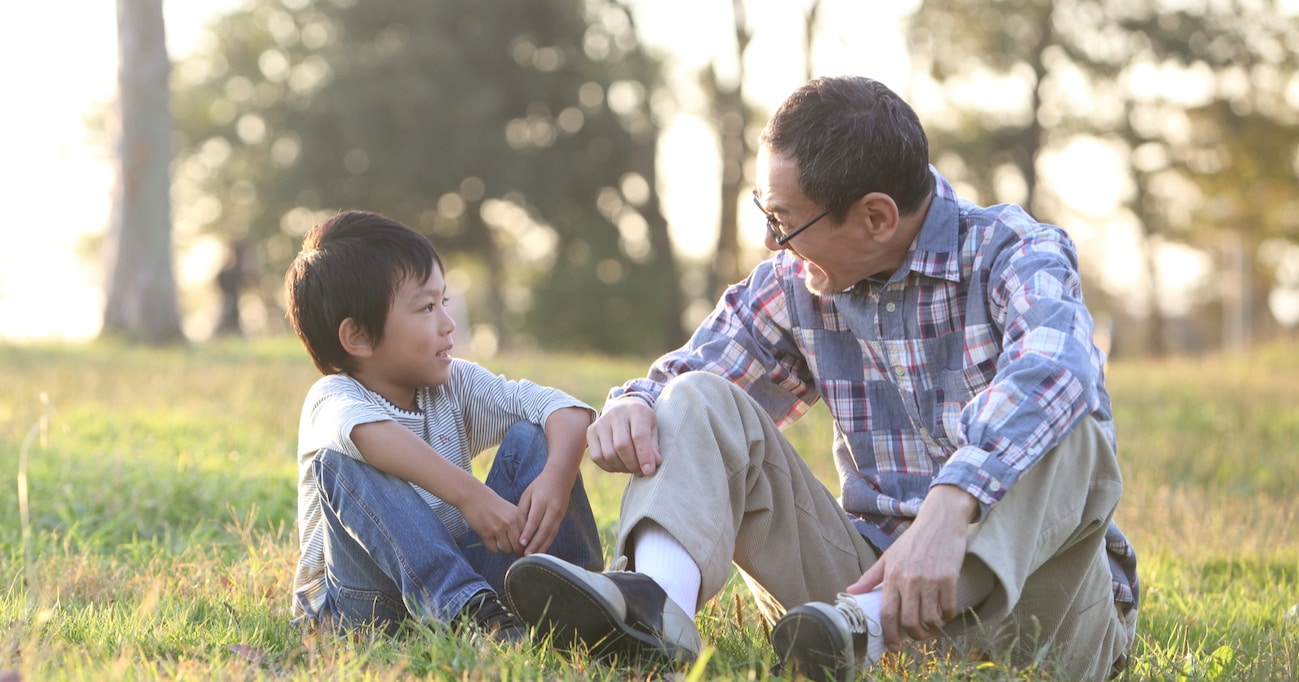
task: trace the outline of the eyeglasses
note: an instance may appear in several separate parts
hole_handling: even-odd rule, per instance
[[[781,228],[781,223],[779,218],[762,207],[756,188],[753,193],[753,200],[758,209],[765,217],[767,230],[777,245],[784,246],[796,236],[830,213],[832,209],[828,208],[815,216],[800,226],[788,232],[784,232]]]

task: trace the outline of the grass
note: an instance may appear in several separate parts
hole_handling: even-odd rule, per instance
[[[158,350],[111,347],[0,347],[0,472],[0,665],[0,680],[34,680],[597,679],[649,678],[663,673],[562,656],[548,647],[506,652],[427,628],[392,636],[306,632],[288,622],[288,591],[297,548],[293,525],[296,427],[301,398],[317,374],[293,339]],[[1299,348],[1284,344],[1241,356],[1114,364],[1109,371],[1128,487],[1118,520],[1140,552],[1144,594],[1140,636],[1128,680],[1278,680],[1299,678],[1299,500]],[[772,656],[755,609],[736,580],[701,612],[701,630],[712,646],[685,679],[767,679]],[[485,363],[495,371],[557,385],[598,407],[608,386],[644,371],[643,360],[532,354],[499,357]],[[879,679],[1040,679],[1044,671],[916,657],[914,653],[888,658],[877,671]],[[819,475],[834,485],[826,414],[817,409],[788,433]],[[622,480],[586,466],[585,476],[599,522],[608,539],[615,525]]]

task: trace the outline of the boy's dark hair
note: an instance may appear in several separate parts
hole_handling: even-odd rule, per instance
[[[432,275],[434,266],[444,272],[443,263],[428,239],[404,224],[372,212],[351,210],[342,212],[314,226],[305,236],[302,249],[286,272],[287,314],[295,331],[306,347],[317,368],[326,375],[355,370],[354,358],[342,347],[339,338],[340,324],[351,317],[372,343],[379,344],[395,292],[408,280],[423,282]]]
[[[811,200],[832,211],[833,220],[842,221],[850,205],[868,192],[881,192],[893,198],[903,216],[920,209],[933,191],[934,181],[929,169],[927,137],[912,107],[880,82],[859,76],[817,78],[798,89],[774,112],[760,138],[770,150],[794,160],[798,165],[800,190]]]

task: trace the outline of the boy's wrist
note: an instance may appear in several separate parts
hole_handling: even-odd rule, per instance
[[[496,495],[497,493],[487,486],[485,482],[478,479],[471,474],[467,477],[473,481],[465,485],[457,485],[452,487],[451,494],[440,498],[445,502],[463,512],[464,507],[479,499],[484,495]]]

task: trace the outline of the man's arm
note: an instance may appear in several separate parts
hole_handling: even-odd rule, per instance
[[[1002,247],[992,275],[988,306],[1003,334],[996,378],[960,414],[965,443],[953,453],[938,474],[912,524],[849,591],[859,593],[883,584],[881,615],[886,644],[895,651],[903,633],[918,639],[935,635],[938,628],[955,617],[957,579],[964,561],[971,524],[1001,499],[1018,478],[1098,404],[1099,360],[1092,354],[1090,318],[1081,299],[1072,244],[1057,229],[1041,227],[1014,231],[1028,235]]]
[[[849,593],[859,594],[867,592],[882,584],[881,622],[886,645],[892,652],[900,649],[902,632],[914,639],[924,639],[937,635],[940,628],[956,616],[956,588],[960,570],[964,561],[969,528],[979,509],[977,499],[955,486],[939,485],[930,489],[914,522],[858,581],[846,589]]]

